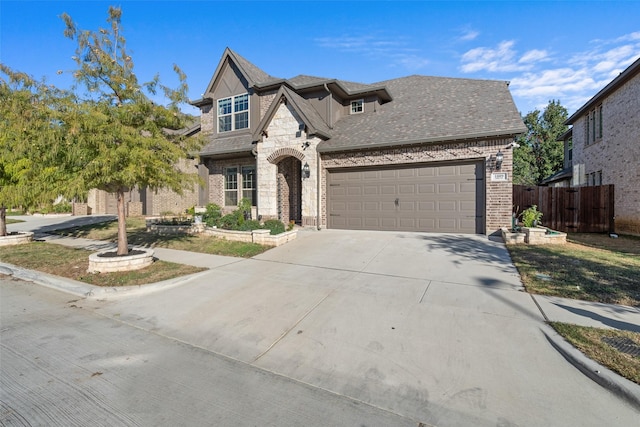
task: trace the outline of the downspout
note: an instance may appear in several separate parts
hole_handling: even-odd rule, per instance
[[[321,230],[321,163],[320,165],[321,160],[320,155],[316,148],[316,153],[317,175],[317,220],[316,218],[317,226],[317,230]],[[328,103],[328,124],[330,129],[333,129],[332,102],[332,94],[325,82],[323,85],[329,96]]]
[[[321,209],[320,205],[321,201],[321,174],[320,155],[318,152],[316,146],[316,158],[317,180],[317,217],[316,221],[317,225],[317,230],[321,230]]]

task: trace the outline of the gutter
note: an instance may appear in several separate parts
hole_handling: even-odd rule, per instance
[[[424,144],[445,143],[459,142],[467,140],[471,140],[495,138],[508,138],[526,132],[527,128],[519,128],[505,131],[499,134],[489,134],[481,133],[462,135],[447,138],[440,136],[428,138],[405,140],[400,140],[374,143],[363,145],[352,145],[340,147],[329,147],[324,144],[318,147],[318,152],[327,153],[367,149],[378,148],[384,148]]]

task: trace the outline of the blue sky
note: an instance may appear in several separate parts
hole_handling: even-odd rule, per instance
[[[415,74],[510,81],[511,92],[521,114],[543,107],[552,99],[557,99],[572,113],[640,56],[640,1],[410,1],[352,2],[330,1],[319,2],[225,1],[19,1],[1,0],[0,5],[0,62],[61,87],[70,85],[75,44],[62,36],[64,26],[58,15],[67,12],[83,30],[105,27],[108,5],[122,6],[123,31],[140,80],[149,80],[158,72],[163,82],[174,85],[172,67],[175,62],[187,73],[191,99],[200,98],[227,46],[273,76],[287,78],[303,74],[369,83]]]

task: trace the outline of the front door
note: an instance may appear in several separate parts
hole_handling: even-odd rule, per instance
[[[302,205],[301,201],[302,191],[301,168],[301,162],[297,159],[293,157],[286,157],[277,164],[278,170],[277,184],[278,186],[278,217],[283,223],[287,224],[291,221],[301,225],[302,214]]]

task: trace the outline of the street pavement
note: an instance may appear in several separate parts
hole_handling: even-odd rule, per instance
[[[577,322],[582,318],[612,327],[638,327],[640,314],[637,309],[604,307],[538,297],[525,293],[504,245],[481,236],[324,230],[299,232],[299,239],[246,261],[228,257],[198,256],[178,251],[157,250],[156,257],[177,262],[204,264],[212,269],[183,281],[94,294],[83,301],[83,308],[119,322],[203,349],[255,368],[384,410],[403,418],[437,426],[490,425],[564,426],[569,425],[633,425],[638,418],[639,387],[581,357],[544,323],[546,319]],[[54,239],[57,243],[76,244],[70,239]]]

